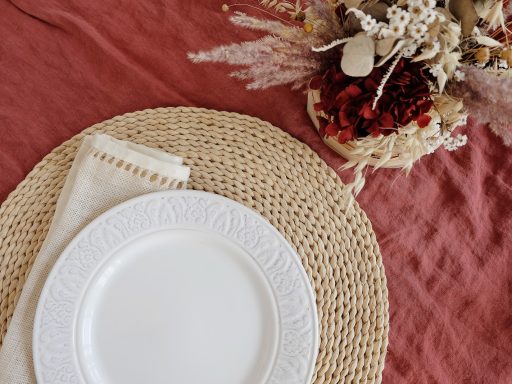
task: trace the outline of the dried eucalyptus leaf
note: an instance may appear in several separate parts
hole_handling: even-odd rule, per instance
[[[341,62],[341,68],[345,74],[354,77],[360,77],[367,76],[372,70],[374,65],[375,45],[374,40],[365,34],[357,34],[354,38],[347,42],[344,47]]]
[[[359,7],[363,1],[364,0],[344,0],[343,3],[347,9],[352,8],[359,8]]]
[[[366,15],[366,13],[358,9],[354,8],[349,8],[346,13],[347,15],[351,14],[355,15],[358,19],[361,19],[365,17]]]
[[[490,37],[481,35],[483,36],[478,36],[475,38],[477,42],[478,43],[485,46],[492,47],[499,47],[503,45],[502,43]]]
[[[388,21],[386,16],[389,6],[383,2],[378,2],[365,8],[365,13],[370,15],[378,21],[380,21],[384,22]]]
[[[377,55],[381,56],[385,56],[386,55],[391,51],[397,39],[394,37],[390,37],[385,39],[377,40],[376,43],[376,51]]]
[[[350,31],[354,34],[356,34],[360,32],[363,32],[360,21],[353,13],[348,13],[346,16],[344,25],[349,26],[350,26]]]
[[[384,64],[400,50],[404,46],[405,42],[404,40],[399,40],[401,41],[398,41],[392,50],[385,56],[380,59],[375,66],[378,67],[382,66]]]
[[[461,22],[461,29],[463,36],[470,36],[473,30],[476,25],[479,18],[474,5],[473,0],[451,0],[449,3],[449,9],[451,13],[455,16],[455,18]]]

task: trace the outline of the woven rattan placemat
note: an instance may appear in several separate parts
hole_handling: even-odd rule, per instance
[[[380,253],[370,222],[358,206],[346,212],[340,199],[342,184],[336,174],[308,147],[267,122],[240,114],[193,108],[180,107],[149,110],[126,114],[92,126],[55,149],[40,162],[8,197],[0,209],[0,343],[3,338],[25,280],[47,232],[59,194],[82,137],[87,134],[103,132],[118,138],[165,150],[185,158],[185,163],[192,168],[189,188],[208,191],[226,196],[258,211],[279,230],[298,252],[316,293],[321,338],[314,383],[381,383],[388,336],[388,309],[386,281]]]

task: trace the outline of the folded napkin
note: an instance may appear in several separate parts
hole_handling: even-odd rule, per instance
[[[48,275],[59,256],[67,245],[78,232],[96,217],[110,208],[129,199],[146,193],[163,190],[185,188],[190,172],[189,168],[182,165],[182,158],[140,145],[118,140],[106,135],[95,135],[85,137],[73,163],[57,204],[55,214],[48,233],[24,286],[8,329],[0,354],[0,383],[31,384],[36,382],[32,358],[32,334],[34,317],[39,297]]]

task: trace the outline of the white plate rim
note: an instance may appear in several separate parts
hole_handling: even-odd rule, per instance
[[[130,199],[109,209],[93,220],[79,232],[65,248],[50,272],[39,297],[34,320],[32,348],[35,374],[38,384],[46,384],[44,376],[45,367],[41,363],[41,356],[42,346],[40,334],[41,328],[41,322],[47,314],[43,304],[48,295],[50,290],[58,275],[58,271],[65,263],[69,254],[78,244],[83,236],[99,225],[122,211],[141,203],[147,203],[161,199],[198,198],[223,203],[253,219],[263,226],[277,239],[291,257],[302,280],[303,286],[308,297],[310,307],[307,312],[312,317],[308,333],[308,348],[309,360],[307,369],[302,375],[300,383],[309,384],[314,372],[319,345],[319,329],[315,295],[308,277],[297,253],[283,236],[269,221],[254,210],[240,203],[220,195],[208,192],[193,190],[171,190],[150,193]],[[287,378],[278,373],[273,375],[265,384],[288,384]],[[165,228],[160,226],[159,229],[145,230],[133,236],[129,236],[119,245],[121,246],[127,241],[133,240],[134,236],[141,236],[145,231],[149,233],[155,230],[160,230]],[[252,256],[248,249],[239,241],[234,242]],[[81,383],[83,382],[79,367],[74,367]],[[72,323],[76,326],[76,317],[79,306],[75,310]],[[281,323],[281,314],[278,315]],[[94,271],[89,274],[94,276]],[[74,335],[74,330],[70,333]],[[293,383],[297,383],[294,378]]]

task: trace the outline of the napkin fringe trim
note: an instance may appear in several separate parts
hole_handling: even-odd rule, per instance
[[[146,180],[152,183],[158,184],[162,187],[180,189],[185,189],[187,183],[186,181],[159,174],[159,173],[139,166],[130,162],[94,148],[89,148],[88,154],[97,159],[110,165],[113,165],[119,169],[129,172],[136,176]]]

